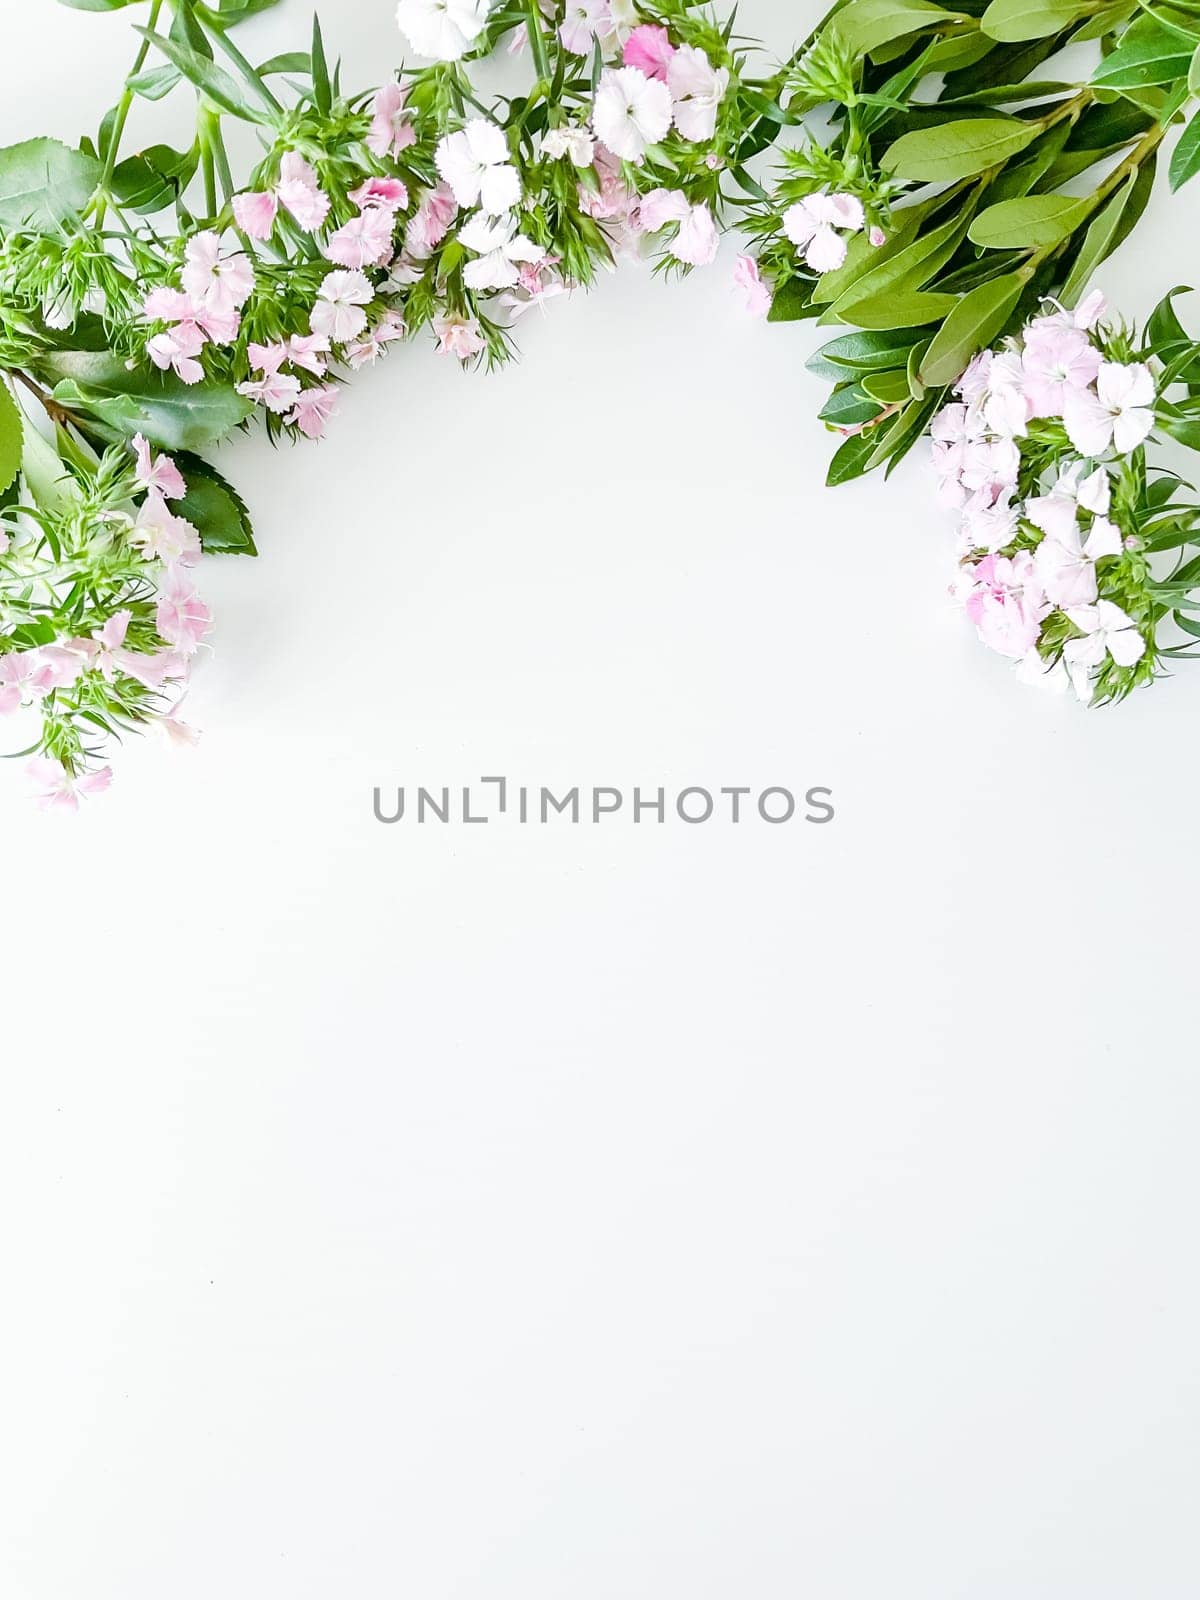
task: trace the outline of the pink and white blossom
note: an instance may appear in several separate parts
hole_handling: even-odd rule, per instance
[[[717,114],[729,82],[729,71],[724,67],[714,68],[706,54],[695,46],[681,45],[670,60],[667,72],[667,83],[673,102],[673,117],[676,128],[684,138],[698,142],[710,141],[715,133]],[[862,226],[861,216],[858,225]]]
[[[602,73],[593,104],[593,126],[600,141],[618,158],[640,165],[648,148],[661,140],[671,128],[673,111],[671,93],[666,83],[648,77],[636,67],[625,66],[617,69],[609,68]]]
[[[481,352],[486,346],[478,324],[474,318],[457,313],[445,312],[434,316],[431,326],[438,340],[439,352],[465,360]]]
[[[159,490],[166,498],[182,498],[186,493],[186,485],[182,475],[170,456],[163,454],[155,456],[147,439],[139,432],[130,443],[136,458],[135,479],[139,488]]]
[[[233,198],[232,207],[237,226],[251,239],[263,241],[271,237],[278,212],[278,200],[273,192],[250,191],[238,194]]]
[[[374,291],[365,274],[357,270],[340,270],[329,273],[323,281],[310,317],[310,331],[335,343],[343,343],[357,337],[367,325],[367,313],[363,308],[373,299]]]
[[[312,233],[324,225],[330,208],[330,200],[321,188],[316,170],[297,152],[286,152],[281,159],[280,174],[275,191],[279,203],[287,210],[302,229]]]
[[[156,627],[160,636],[184,656],[189,656],[195,653],[211,629],[211,613],[181,569],[171,568],[160,592],[156,609]]]
[[[819,275],[837,269],[845,261],[847,246],[845,234],[861,231],[865,218],[861,202],[851,194],[821,192],[806,196],[783,212],[782,223],[785,234],[802,254],[806,264]]]
[[[336,408],[339,397],[338,389],[334,384],[304,389],[296,396],[294,409],[284,420],[294,426],[309,439],[317,440],[323,437],[329,420]]]
[[[762,278],[757,261],[749,254],[742,254],[737,257],[733,273],[733,283],[743,293],[745,308],[748,314],[757,318],[764,318],[769,311],[772,301],[770,288]]]
[[[185,246],[185,258],[181,276],[182,288],[196,306],[221,318],[228,318],[243,306],[253,290],[255,281],[253,268],[247,256],[240,251],[221,256],[219,235],[210,230],[194,235]]]
[[[1072,445],[1083,457],[1096,458],[1113,446],[1121,454],[1128,454],[1144,441],[1153,428],[1156,391],[1153,375],[1144,363],[1122,364],[1101,360],[1094,390],[1071,388],[1064,395],[1063,420]]]
[[[200,536],[193,524],[171,512],[161,492],[154,487],[148,491],[129,534],[130,542],[140,549],[147,559],[188,566],[198,564],[201,554]]]
[[[633,29],[624,43],[622,54],[622,65],[636,68],[650,78],[667,81],[667,71],[675,52],[666,28],[652,24],[642,24]]]
[[[346,268],[360,269],[364,267],[384,265],[390,261],[393,251],[394,215],[389,209],[373,205],[367,207],[331,235],[324,252],[328,259]]]
[[[597,34],[603,30],[606,17],[606,0],[566,0],[564,19],[559,28],[559,37],[565,49],[571,53],[580,56],[587,56],[593,48]]]
[[[1100,667],[1109,656],[1118,666],[1132,667],[1145,655],[1146,642],[1133,619],[1115,603],[1100,598],[1095,604],[1068,608],[1066,613],[1073,625],[1081,631],[1083,636],[1068,640],[1063,648],[1063,657],[1079,698],[1087,704],[1095,693],[1090,669]]]
[[[670,223],[677,223],[677,232],[667,245],[669,252],[680,262],[691,265],[707,265],[715,258],[719,241],[712,215],[707,205],[690,203],[680,191],[659,188],[642,197],[639,208],[640,224],[646,232],[657,232]]]
[[[70,774],[60,760],[38,756],[26,764],[25,771],[40,809],[46,812],[78,812],[80,798],[102,793],[110,787],[113,776],[111,767],[105,766],[94,772],[77,775]]]
[[[520,232],[515,217],[492,218],[480,211],[473,214],[458,232],[459,243],[476,254],[478,259],[468,262],[463,271],[463,279],[467,286],[476,290],[501,289],[513,286],[519,281],[519,263],[537,263],[546,252]]]
[[[520,181],[515,167],[511,164],[508,146],[503,130],[494,123],[482,118],[475,118],[460,131],[445,136],[439,141],[435,153],[435,166],[460,206],[479,206],[483,211],[497,215],[517,206],[521,197]]]
[[[403,150],[416,142],[416,133],[410,113],[406,108],[407,89],[394,81],[386,84],[378,90],[372,103],[372,121],[366,137],[367,146],[379,158],[397,159]]]

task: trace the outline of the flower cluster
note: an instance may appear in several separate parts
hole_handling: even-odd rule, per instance
[[[973,359],[954,391],[957,398],[938,413],[931,426],[933,460],[941,500],[959,513],[959,574],[952,590],[986,646],[1019,663],[1022,679],[1075,692],[1084,703],[1115,701],[1152,679],[1162,656],[1157,628],[1169,609],[1166,597],[1186,606],[1189,581],[1157,579],[1150,559],[1156,552],[1181,549],[1196,531],[1195,508],[1172,502],[1180,481],[1167,471],[1147,471],[1145,447],[1179,364],[1164,371],[1133,345],[1127,329],[1107,322],[1104,296],[1095,291],[1072,312],[1054,305],[1030,320],[1019,335]]]
[[[196,733],[176,716],[194,659],[209,633],[212,619],[191,578],[202,549],[195,526],[171,507],[185,496],[186,484],[174,462],[137,436],[130,447],[117,446],[98,459],[77,448],[65,477],[48,443],[26,445],[26,477],[39,487],[37,503],[13,502],[0,516],[0,718],[39,717],[41,727],[27,771],[43,808],[77,810],[80,797],[107,789],[112,777],[97,740],[153,725],[178,742],[194,743]]]

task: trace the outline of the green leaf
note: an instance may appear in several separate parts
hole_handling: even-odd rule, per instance
[[[1187,83],[1189,91],[1193,96],[1200,96],[1200,46],[1198,46],[1192,58],[1189,68]]]
[[[808,279],[794,278],[786,281],[774,291],[767,321],[780,322],[800,320],[816,315],[816,310],[810,304],[812,284]]]
[[[1034,195],[1002,201],[989,207],[974,219],[967,235],[973,243],[987,249],[1045,249],[1053,246],[1071,234],[1087,214],[1091,203],[1088,198],[1076,199],[1059,195]]]
[[[850,375],[893,367],[921,337],[917,329],[856,332],[844,335],[828,343],[807,360],[806,367],[811,373],[839,381]]]
[[[173,508],[199,531],[204,550],[209,553],[222,553],[257,556],[249,512],[239,494],[215,467],[190,451],[179,451],[174,458],[185,479],[187,493]]]
[[[847,315],[858,327],[881,330],[914,329],[941,320],[953,310],[959,298],[952,294],[920,291],[900,292],[889,290],[870,298],[856,301]]]
[[[925,0],[851,0],[835,14],[831,28],[852,56],[866,55],[893,41],[929,28],[948,28],[967,20],[963,13],[948,11]]]
[[[1091,80],[1094,86],[1120,90],[1144,88],[1173,82],[1187,77],[1196,46],[1195,40],[1188,35],[1166,26],[1154,17],[1144,14],[1129,26],[1116,49],[1103,60]]]
[[[1091,9],[1086,0],[1017,0],[991,0],[980,21],[981,31],[995,40],[1008,43],[1044,38],[1062,31]]]
[[[126,79],[126,87],[147,100],[154,101],[162,99],[182,81],[182,75],[177,67],[169,63],[158,67],[144,70]]]
[[[862,326],[882,326],[876,322],[862,322],[855,313],[860,302],[877,297],[886,291],[896,292],[919,289],[929,282],[954,253],[965,234],[976,202],[976,196],[968,196],[963,210],[923,237],[872,266],[850,285],[834,303],[823,320],[842,320]]]
[[[253,404],[228,384],[210,380],[187,386],[172,373],[129,371],[123,361],[107,353],[75,351],[51,353],[40,366],[58,381],[53,396],[67,407],[81,407],[127,437],[141,431],[154,445],[170,451],[203,449],[222,438],[253,412]]]
[[[123,208],[132,210],[141,215],[151,215],[174,203],[195,172],[199,151],[180,152],[167,145],[157,145],[124,160],[113,171],[110,187],[112,195]]]
[[[813,287],[812,300],[814,304],[828,304],[834,302],[858,281],[864,267],[869,271],[891,259],[909,244],[932,209],[932,202],[896,208],[892,213],[890,230],[882,246],[871,246],[866,229],[850,236],[846,257],[843,266],[823,274]]]
[[[877,443],[873,428],[865,430],[846,439],[832,457],[825,482],[828,487],[835,487],[862,475],[866,470]]]
[[[933,340],[918,375],[926,388],[937,388],[955,381],[978,352],[989,345],[1002,332],[1028,281],[1028,270],[1022,270],[982,284],[961,298]]]
[[[263,77],[276,74],[298,74],[304,76],[311,76],[312,68],[312,56],[307,52],[298,51],[284,53],[270,58],[257,67],[258,76]]]
[[[914,181],[947,183],[975,176],[993,166],[998,166],[1033,142],[1043,131],[1039,122],[1026,123],[1013,118],[982,117],[950,122],[904,134],[889,147],[883,158],[883,167],[898,177]]]
[[[138,0],[59,0],[59,3],[72,9],[91,12],[98,12],[113,11],[124,8],[131,4],[138,3]]]
[[[892,369],[866,374],[861,381],[861,385],[866,394],[884,405],[891,405],[911,399],[906,369]]]
[[[861,383],[854,381],[838,385],[818,415],[822,421],[839,428],[856,427],[874,420],[880,411],[880,404],[867,395]]]
[[[249,103],[236,82],[223,68],[175,38],[159,34],[139,26],[136,30],[159,48],[187,79],[203,92],[213,103],[233,116],[256,123],[269,123],[270,119],[265,112]]]
[[[87,205],[101,176],[101,165],[94,158],[50,138],[38,138],[0,149],[0,227],[13,228],[27,225],[51,230],[77,214]]]
[[[314,99],[318,110],[327,116],[332,106],[332,93],[328,68],[325,55],[319,18],[315,12],[313,19],[311,62]]]
[[[23,446],[23,421],[21,413],[7,385],[0,381],[0,492],[6,491],[16,478],[19,471]]]
[[[1196,112],[1178,142],[1172,155],[1169,168],[1169,184],[1172,192],[1177,191],[1200,170],[1200,111]]]
[[[1134,177],[1132,173],[1109,200],[1090,225],[1061,292],[1061,298],[1066,306],[1073,306],[1083,292],[1095,270],[1116,247],[1121,218],[1132,193]]]

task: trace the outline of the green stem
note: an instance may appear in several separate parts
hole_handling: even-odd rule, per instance
[[[238,69],[247,84],[273,113],[282,118],[285,109],[237,46],[228,38],[219,18],[207,6],[198,4],[193,7],[196,15],[208,23],[210,33],[215,43]]]
[[[144,38],[137,53],[117,108],[117,113],[105,153],[104,167],[97,188],[95,199],[97,226],[103,221],[108,188],[115,168],[116,158],[134,98],[134,91],[128,87],[128,79],[137,75],[142,69],[149,53],[151,42],[148,38]],[[153,0],[148,21],[149,30],[153,33],[164,0]]]
[[[546,43],[541,26],[541,17],[536,0],[525,0],[525,7],[527,14],[527,30],[536,69],[540,80],[548,83],[551,75]]]

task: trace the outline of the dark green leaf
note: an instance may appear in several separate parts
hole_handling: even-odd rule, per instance
[[[0,381],[0,491],[7,490],[17,477],[22,456],[24,427],[21,413],[6,384]]]
[[[915,328],[880,332],[866,331],[846,334],[828,343],[810,357],[806,363],[807,370],[821,376],[841,381],[849,375],[894,367],[898,361],[904,359],[911,346],[919,341],[921,335]]]
[[[248,510],[237,491],[210,463],[187,451],[179,451],[174,458],[185,479],[187,494],[175,506],[179,514],[195,526],[200,535],[204,550],[209,553],[227,553],[253,556],[257,554]]]
[[[949,315],[934,339],[920,369],[920,379],[927,388],[937,388],[953,382],[959,377],[975,354],[992,343],[1002,332],[1028,281],[1028,269],[987,282],[964,296]]]
[[[819,415],[820,419],[833,426],[841,428],[856,427],[874,420],[880,410],[880,404],[868,396],[859,382],[851,382],[836,386]]]
[[[55,398],[68,407],[81,407],[127,437],[140,431],[157,446],[170,451],[202,449],[220,440],[250,414],[254,406],[230,385],[212,381],[186,386],[172,373],[129,371],[123,361],[104,352],[56,352],[43,359],[42,368],[58,381],[54,391]]]
[[[795,278],[786,281],[775,290],[768,316],[768,321],[779,322],[800,320],[817,315],[817,311],[810,303],[812,284],[810,280]]]

